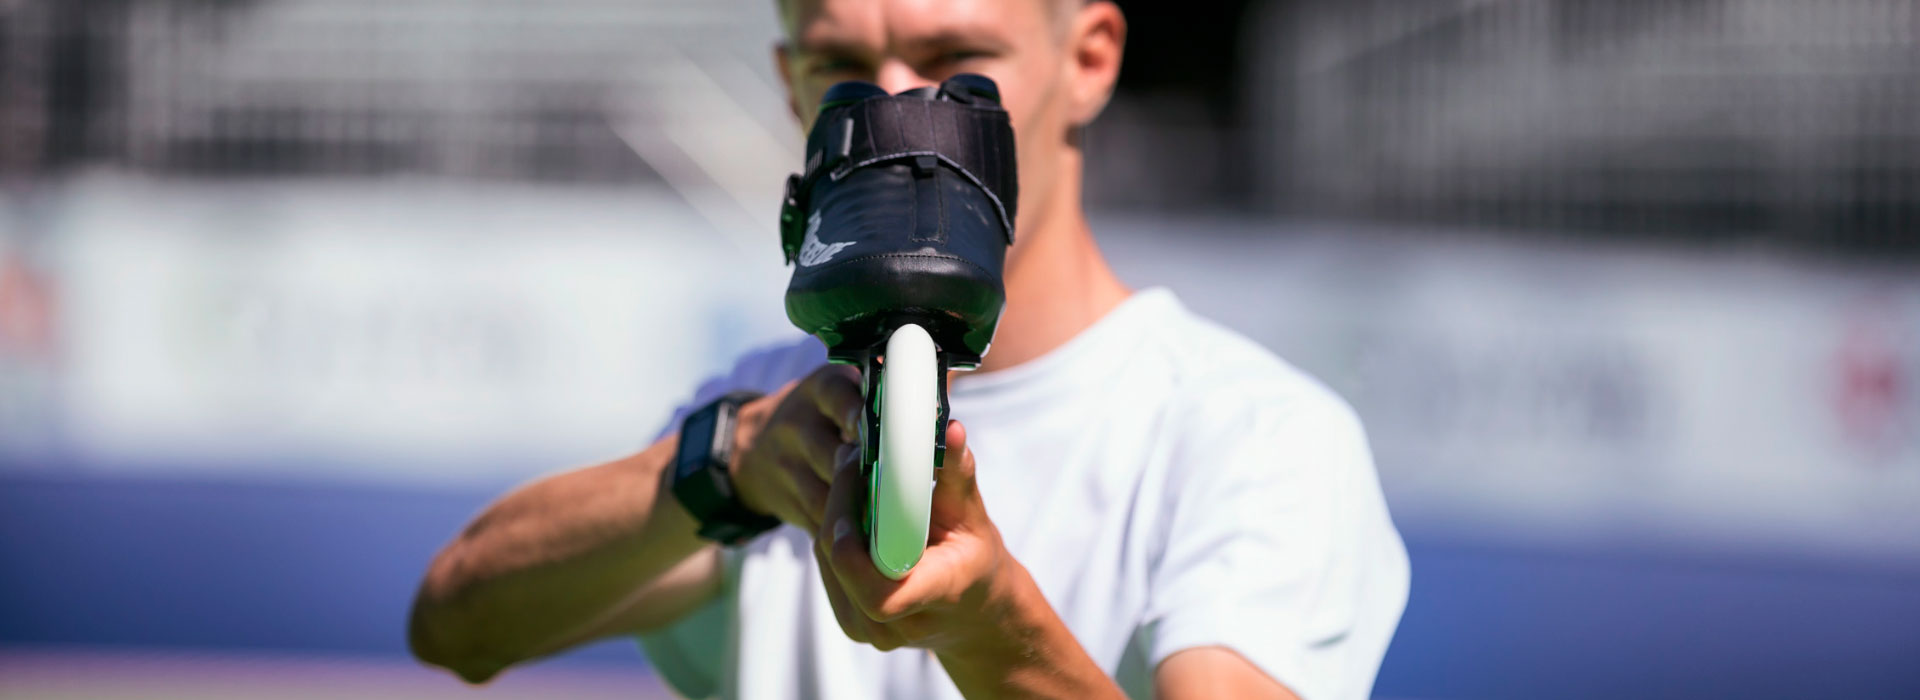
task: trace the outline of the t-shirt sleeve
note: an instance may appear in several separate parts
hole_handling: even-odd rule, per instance
[[[694,411],[725,394],[736,391],[774,392],[789,382],[803,377],[826,362],[825,348],[816,340],[809,337],[793,343],[760,349],[742,356],[727,372],[710,377],[700,383],[690,398],[676,407],[670,418],[653,437],[655,442],[678,430],[684,419]]]
[[[722,548],[722,592],[700,608],[662,629],[638,636],[638,643],[653,668],[675,692],[686,698],[705,698],[719,695],[732,653],[738,582],[749,548]],[[728,392],[743,390],[771,393],[790,381],[804,376],[825,362],[825,349],[810,337],[796,343],[751,353],[741,358],[730,371],[702,382],[689,400],[678,406],[665,426],[656,434],[655,441],[677,430],[688,414]]]
[[[1404,547],[1388,515],[1360,421],[1336,395],[1325,392],[1278,401],[1216,402],[1187,413],[1194,428],[1180,447],[1176,478],[1169,478],[1170,511],[1163,543],[1150,573],[1148,604],[1141,629],[1151,669],[1177,651],[1204,646],[1221,646],[1238,653],[1305,700],[1366,699],[1406,600],[1409,572]]]
[[[734,646],[732,638],[737,628],[733,616],[737,608],[735,587],[744,557],[740,549],[722,549],[723,575],[723,592],[696,610],[666,628],[638,636],[638,643],[649,664],[668,686],[683,698],[706,698],[717,697]]]

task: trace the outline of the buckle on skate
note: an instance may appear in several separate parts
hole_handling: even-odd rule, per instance
[[[780,227],[785,263],[789,265],[794,263],[802,244],[804,233],[805,207],[800,198],[806,181],[798,174],[790,174],[786,181],[780,218]]]

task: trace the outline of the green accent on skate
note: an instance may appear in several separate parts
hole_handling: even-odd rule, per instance
[[[861,513],[860,522],[861,532],[866,538],[871,549],[875,528],[875,523],[877,518],[874,500],[877,482],[877,463],[866,462],[863,458],[862,469],[867,481],[866,490],[860,506]]]
[[[878,450],[870,454],[864,453],[869,444],[863,440],[863,455],[862,464],[867,480],[867,492],[864,501],[864,532],[867,536],[870,551],[877,545],[875,539],[877,515],[875,504],[879,486]],[[867,397],[867,410],[873,415],[880,415],[880,399],[882,395],[885,376],[883,371],[878,373],[874,380],[872,393]],[[865,416],[862,416],[862,426],[866,425]]]
[[[868,98],[864,98],[857,99],[851,99],[823,102],[817,110],[817,114],[825,113],[827,111],[839,107],[854,104]]]
[[[866,465],[867,479],[867,497],[865,501],[865,512],[863,517],[864,531],[867,535],[870,551],[875,545],[875,538],[877,514],[875,504],[878,487],[879,472],[877,463]]]

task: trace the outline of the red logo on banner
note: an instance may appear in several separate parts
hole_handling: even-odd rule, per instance
[[[1912,380],[1900,341],[1902,334],[1897,315],[1888,304],[1873,304],[1870,313],[1858,316],[1849,324],[1835,357],[1838,380],[1835,406],[1842,431],[1851,440],[1875,452],[1896,451],[1904,439],[1912,400]]]
[[[0,355],[50,357],[53,345],[52,293],[48,282],[18,258],[9,256],[0,260]]]

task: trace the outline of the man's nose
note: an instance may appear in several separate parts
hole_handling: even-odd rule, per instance
[[[924,77],[911,67],[898,59],[890,59],[883,62],[876,71],[875,83],[892,95],[910,89],[938,84],[937,82]]]

